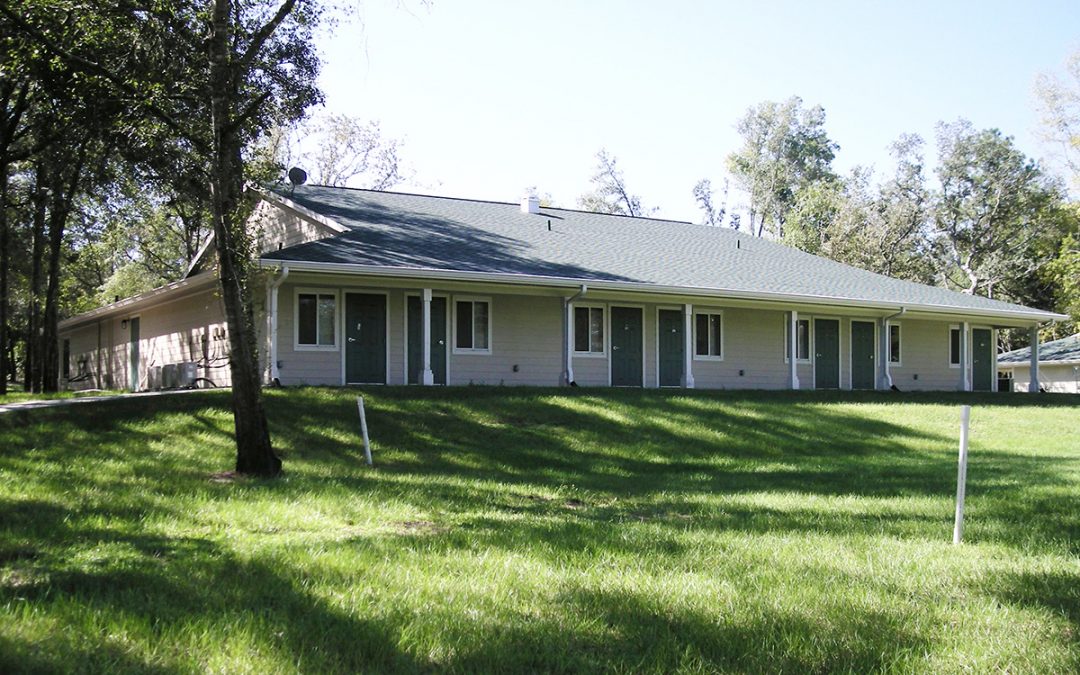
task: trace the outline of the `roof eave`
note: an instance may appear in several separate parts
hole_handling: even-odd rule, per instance
[[[592,288],[617,291],[642,292],[669,295],[722,297],[737,299],[757,299],[804,304],[833,305],[840,304],[882,310],[896,310],[902,307],[907,310],[936,314],[974,317],[1036,323],[1066,319],[1067,315],[1035,310],[1024,311],[1002,310],[981,310],[964,307],[871,301],[841,296],[822,296],[693,287],[668,286],[645,283],[483,272],[376,266],[351,263],[336,263],[260,258],[260,267],[271,268],[287,265],[294,272],[312,271],[362,274],[372,276],[403,277],[496,283],[576,289],[584,283]]]
[[[212,272],[203,272],[181,280],[167,284],[138,295],[130,297],[60,321],[58,325],[58,330],[68,330],[93,321],[103,319],[115,315],[126,314],[174,295],[202,290],[216,282],[217,278],[216,274]]]
[[[249,188],[260,198],[273,205],[288,210],[305,219],[326,227],[339,234],[348,232],[349,228],[335,220],[317,213],[277,193],[258,187]]]

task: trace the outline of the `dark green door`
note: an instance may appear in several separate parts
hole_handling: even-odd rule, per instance
[[[643,379],[642,375],[643,343],[642,310],[635,308],[611,307],[611,345],[612,349],[611,364],[611,382],[613,386],[643,386]]]
[[[141,358],[140,357],[140,319],[136,317],[129,319],[129,387],[131,391],[139,391]]]
[[[345,327],[345,357],[346,383],[353,384],[386,383],[386,296],[379,294],[366,294],[346,293]]]
[[[839,321],[834,319],[815,319],[815,389],[838,389],[840,385],[839,370]]]
[[[445,297],[431,297],[430,340],[430,360],[435,384],[446,385],[446,318],[447,302]],[[408,324],[408,384],[418,384],[421,380],[420,376],[423,368],[422,339],[422,302],[420,297],[410,296],[407,300]]]
[[[973,390],[978,391],[992,391],[993,385],[993,346],[992,331],[988,329],[977,329],[972,329],[972,356]]]
[[[851,379],[852,389],[874,389],[876,374],[874,354],[875,350],[875,330],[874,323],[862,321],[851,321]]]
[[[683,374],[685,342],[683,332],[683,313],[678,310],[660,310],[658,314],[659,383],[661,387],[674,387],[681,386]]]

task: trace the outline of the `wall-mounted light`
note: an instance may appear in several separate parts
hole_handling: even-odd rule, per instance
[[[126,330],[128,326],[128,320],[124,318],[121,322],[121,329]]]

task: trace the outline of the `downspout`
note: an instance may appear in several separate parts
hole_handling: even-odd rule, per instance
[[[587,285],[582,284],[579,290],[574,295],[564,299],[565,350],[565,368],[564,377],[566,386],[577,386],[574,377],[572,360],[573,352],[572,309],[573,302],[585,296],[588,290]]]
[[[268,355],[270,379],[271,386],[280,386],[277,355],[278,351],[278,290],[290,274],[288,266],[282,266],[280,275],[273,280],[269,287],[269,351]]]
[[[882,347],[883,380],[886,389],[893,389],[893,384],[890,369],[891,354],[889,349],[890,345],[889,325],[889,321],[906,313],[906,308],[901,306],[898,311],[882,318],[883,337],[881,341]]]

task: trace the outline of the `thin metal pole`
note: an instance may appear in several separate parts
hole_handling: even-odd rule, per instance
[[[357,398],[362,434],[365,458],[366,462],[370,467],[373,464],[371,455],[366,417],[363,397],[359,396]]]
[[[970,406],[964,404],[961,408],[960,445],[959,450],[956,507],[953,541],[954,545],[961,543],[963,534],[964,516],[964,505],[966,489],[966,476],[970,410]]]

